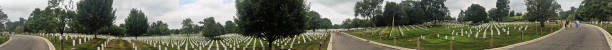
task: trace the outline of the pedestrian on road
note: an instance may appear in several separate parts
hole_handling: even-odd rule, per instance
[[[580,22],[577,20],[575,21],[577,29],[579,26],[580,28]]]

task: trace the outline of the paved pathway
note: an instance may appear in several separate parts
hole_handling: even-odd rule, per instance
[[[5,46],[0,46],[0,50],[49,50],[49,48],[47,44],[44,39],[28,35],[14,35],[16,36],[12,36],[10,41],[6,41],[9,42],[3,45]]]
[[[336,50],[396,50],[394,49],[385,47],[371,43],[369,43],[369,42],[358,39],[355,37],[350,36],[346,34],[340,34],[332,33],[333,39],[331,40],[333,40],[332,44],[333,48],[331,49]]]
[[[610,50],[610,48],[608,46],[604,36],[602,32],[598,30],[596,26],[585,25],[581,25],[581,27],[579,28],[575,28],[575,27],[564,30],[548,38],[538,41],[513,48],[509,49],[512,50]]]

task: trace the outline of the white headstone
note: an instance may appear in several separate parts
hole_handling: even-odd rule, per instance
[[[72,40],[72,46],[75,46],[76,42],[75,40]]]

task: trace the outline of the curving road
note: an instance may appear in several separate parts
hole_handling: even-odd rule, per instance
[[[10,41],[6,41],[8,42],[2,45],[4,46],[0,46],[0,50],[50,50],[48,45],[47,44],[44,39],[28,35],[14,35],[16,36],[12,36]]]
[[[610,50],[609,46],[608,46],[605,38],[603,34],[600,30],[598,30],[596,26],[588,25],[582,25],[580,28],[572,27],[566,30],[564,30],[548,38],[542,39],[542,40],[527,44],[520,46],[515,47],[508,50]]]
[[[336,50],[397,50],[395,49],[390,48],[386,47],[385,47],[371,43],[367,42],[369,41],[365,41],[358,39],[356,38],[358,37],[353,37],[346,34],[340,33],[341,34],[332,33],[333,40],[332,44],[333,48],[331,49]]]

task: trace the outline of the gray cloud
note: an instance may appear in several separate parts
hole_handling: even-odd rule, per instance
[[[158,21],[159,20],[168,23],[172,29],[176,29],[181,27],[181,23],[183,19],[190,18],[195,21],[200,21],[204,18],[209,17],[214,17],[216,21],[222,23],[226,21],[232,20],[236,12],[234,4],[234,0],[196,0],[192,3],[183,5],[178,5],[179,0],[115,0],[113,5],[117,12],[116,14],[117,18],[114,24],[120,24],[124,23],[124,19],[128,16],[130,9],[134,8],[139,9],[145,12],[148,17],[150,22]],[[319,12],[323,18],[330,18],[333,24],[339,24],[346,19],[355,18],[353,9],[355,2],[359,1],[361,0],[307,0],[311,6],[311,10]],[[47,0],[0,0],[0,7],[9,15],[9,19],[14,21],[21,17],[27,18],[31,12],[35,8],[43,8],[47,6]],[[446,5],[450,11],[452,17],[456,17],[460,10],[464,10],[472,4],[479,4],[483,6],[487,9],[494,8],[496,0],[447,0]],[[525,12],[524,0],[510,0],[510,5],[512,10],[521,12]],[[557,0],[562,5],[562,9],[567,10],[571,6],[578,6],[582,0]],[[398,2],[403,0],[386,0],[386,2]]]
[[[12,21],[16,21],[20,18],[26,18],[26,20],[29,16],[30,12],[32,12],[35,8],[39,8],[44,9],[47,5],[47,1],[45,0],[0,0],[0,8],[4,10],[0,10],[3,11],[9,16],[8,19],[10,19]]]

